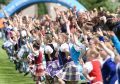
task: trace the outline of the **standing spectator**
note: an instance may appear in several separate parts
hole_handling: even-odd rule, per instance
[[[103,60],[103,65],[102,65],[102,69],[101,70],[102,70],[103,82],[104,82],[104,84],[114,84],[116,82],[117,79],[117,76],[116,76],[116,65],[114,61],[113,57],[112,57],[114,54],[112,54],[113,53],[111,50],[106,47],[106,45],[104,43],[99,44],[102,46],[101,50],[100,50],[100,54]],[[111,53],[111,54],[110,54]]]
[[[118,84],[120,84],[120,56],[119,55],[115,57],[115,61],[117,65],[116,68],[116,72],[118,80]]]

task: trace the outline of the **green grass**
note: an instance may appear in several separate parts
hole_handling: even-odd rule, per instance
[[[1,44],[2,46],[3,42],[4,41],[0,40],[0,84],[35,84],[35,83],[32,79],[30,75],[26,76],[26,77],[22,74],[20,74],[17,70],[16,72],[15,67],[13,63],[9,61],[8,57],[5,51],[1,49]]]

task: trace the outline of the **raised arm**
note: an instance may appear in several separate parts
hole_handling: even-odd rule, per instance
[[[108,48],[105,44],[106,43],[100,42],[100,44],[103,48],[111,57],[112,58],[114,59],[115,55],[113,51]]]
[[[52,34],[57,42],[58,42],[58,37],[56,33],[55,34],[55,30],[52,23],[50,26],[50,27]]]
[[[120,55],[120,42],[116,35],[115,36],[114,32],[109,32],[109,34],[111,37],[112,42],[114,45],[114,46]]]

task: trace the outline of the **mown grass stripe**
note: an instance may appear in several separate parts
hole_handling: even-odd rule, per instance
[[[34,84],[36,83],[32,80],[30,75],[29,75],[25,77],[23,76],[25,75],[21,74],[15,70],[15,67],[13,63],[8,60],[8,57],[5,51],[1,48],[3,43],[2,39],[1,41],[0,39],[0,84]]]

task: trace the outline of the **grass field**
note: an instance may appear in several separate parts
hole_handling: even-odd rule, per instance
[[[1,44],[2,46],[3,42],[4,41],[0,40],[0,84],[35,84],[35,83],[32,79],[30,75],[26,76],[26,77],[22,74],[21,74],[15,70],[15,67],[13,63],[9,61],[9,60],[5,51],[1,49]]]

